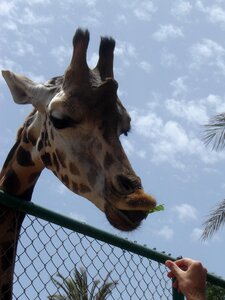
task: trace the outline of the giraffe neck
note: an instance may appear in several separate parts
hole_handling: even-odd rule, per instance
[[[43,168],[43,166],[40,160],[35,158],[35,153],[33,144],[27,139],[25,126],[19,132],[16,143],[15,144],[9,153],[2,170],[0,174],[0,189],[25,201],[30,201],[32,196],[33,189],[40,174]],[[25,215],[21,213],[0,205],[0,300],[11,300],[12,298],[13,277],[18,240],[23,220]]]
[[[39,159],[37,160],[32,157],[32,149],[33,147],[30,143],[26,144],[21,144],[20,141],[17,141],[11,150],[3,166],[3,168],[0,174],[0,188],[10,194],[27,201],[31,200],[33,189],[44,167],[42,163]]]

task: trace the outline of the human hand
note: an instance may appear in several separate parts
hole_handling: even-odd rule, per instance
[[[165,264],[170,270],[168,274],[168,278],[176,278],[175,282],[173,283],[173,287],[177,288],[179,292],[182,292],[187,298],[187,300],[206,300],[205,296],[206,282],[206,277],[207,271],[200,262],[188,258],[184,258],[174,262],[167,260]]]

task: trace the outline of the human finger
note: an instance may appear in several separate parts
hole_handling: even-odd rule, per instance
[[[175,261],[176,265],[180,267],[182,266],[186,267],[186,268],[190,266],[194,263],[196,263],[196,260],[195,260],[188,258],[181,258],[183,259],[179,259]]]
[[[165,263],[165,264],[170,270],[174,275],[176,277],[180,276],[181,272],[184,272],[179,268],[180,267],[175,264],[177,263],[169,260],[168,259]]]
[[[172,271],[171,271],[167,273],[167,276],[170,278],[175,278],[175,276]]]

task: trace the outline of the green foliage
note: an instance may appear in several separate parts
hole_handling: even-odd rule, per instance
[[[149,214],[152,213],[162,211],[166,210],[165,209],[164,204],[163,204],[156,206],[156,207],[148,212]]]
[[[89,288],[87,276],[87,272],[84,268],[80,268],[79,272],[75,267],[72,277],[66,278],[58,272],[57,276],[59,277],[60,281],[53,278],[52,279],[53,282],[58,289],[58,290],[62,290],[63,295],[61,294],[55,294],[48,297],[49,300],[105,300],[111,293],[114,287],[116,286],[117,282],[115,281],[110,282],[108,280],[111,273],[109,273],[105,279],[100,287],[98,288],[99,283],[100,285],[100,280],[96,279],[93,280],[92,285],[90,292],[89,293]]]
[[[223,200],[210,214],[208,218],[204,223],[204,230],[202,236],[203,240],[205,240],[210,237],[224,224],[225,220],[225,200]]]
[[[206,145],[211,145],[213,150],[220,151],[224,149],[225,145],[225,112],[214,117],[209,124],[205,126],[206,130],[203,139]],[[205,221],[204,226],[205,227],[203,232],[202,237],[204,240],[210,237],[224,224],[225,220],[225,200],[218,205],[218,207],[211,212],[207,220]]]
[[[225,300],[225,289],[221,288],[222,287],[217,286],[207,283],[206,294],[206,299],[209,300]]]
[[[209,124],[205,125],[206,128],[205,133],[203,139],[206,145],[212,145],[212,149],[217,151],[222,150],[224,149],[225,145],[225,114],[223,113],[224,114],[220,114],[214,117]]]

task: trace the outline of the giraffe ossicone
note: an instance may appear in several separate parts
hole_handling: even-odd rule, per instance
[[[140,179],[134,172],[122,146],[119,138],[121,134],[126,134],[130,129],[130,117],[117,95],[118,85],[114,78],[113,67],[113,61],[115,42],[112,38],[105,37],[101,38],[98,63],[94,69],[89,69],[86,58],[89,40],[89,31],[78,29],[73,39],[73,52],[71,61],[63,76],[56,77],[43,84],[39,84],[24,76],[8,71],[1,71],[15,102],[19,104],[32,104],[34,109],[19,132],[16,144],[7,159],[0,176],[0,187],[15,196],[31,198],[33,188],[43,168],[47,167],[71,190],[89,200],[105,213],[107,218],[112,225],[120,230],[129,231],[138,227],[143,219],[147,217],[147,212],[157,206],[154,198],[144,192]]]

